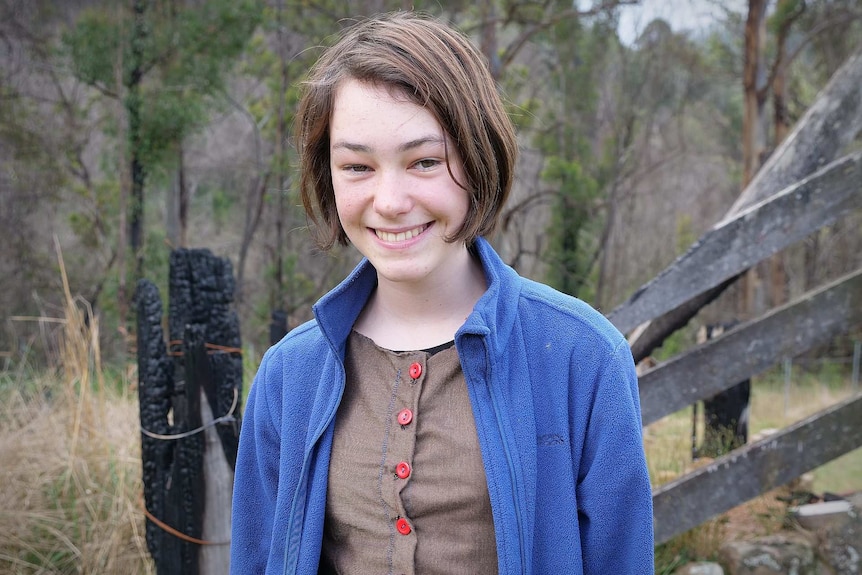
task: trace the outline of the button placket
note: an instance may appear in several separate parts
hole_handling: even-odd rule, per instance
[[[401,356],[402,363],[396,367],[404,375],[405,383],[411,384],[399,386],[396,396],[395,426],[390,436],[390,443],[387,455],[389,493],[391,493],[393,509],[396,515],[393,519],[397,540],[402,542],[395,545],[399,549],[404,545],[415,545],[416,532],[410,517],[410,509],[404,506],[408,500],[401,496],[411,483],[414,474],[413,459],[415,454],[417,426],[418,418],[422,415],[417,412],[418,401],[425,375],[424,353],[409,353]]]

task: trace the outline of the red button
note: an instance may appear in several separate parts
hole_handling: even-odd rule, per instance
[[[408,462],[401,461],[396,467],[396,474],[399,478],[404,479],[408,478],[411,473],[411,467]]]
[[[411,533],[412,529],[410,525],[405,518],[399,518],[396,522],[396,530],[403,535],[408,535]]]
[[[417,379],[421,376],[422,372],[422,366],[419,362],[415,362],[410,365],[409,374],[412,379]]]
[[[397,420],[399,424],[403,425],[407,425],[411,423],[413,419],[413,412],[409,409],[404,408],[397,415]]]

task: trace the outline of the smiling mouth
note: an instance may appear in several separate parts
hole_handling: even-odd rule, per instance
[[[425,231],[429,226],[427,223],[412,229],[397,233],[389,232],[377,229],[374,230],[377,237],[383,241],[393,243],[403,242],[419,235]]]

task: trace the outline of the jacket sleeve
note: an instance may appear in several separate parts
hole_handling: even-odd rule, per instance
[[[598,370],[578,478],[577,493],[581,540],[585,575],[641,575],[654,573],[654,550],[652,496],[643,443],[637,378],[630,349],[623,339]]]
[[[279,401],[271,401],[269,395],[278,396],[273,387],[281,387],[274,381],[270,381],[280,370],[272,366],[274,354],[270,352],[264,358],[251,387],[243,417],[235,472],[232,511],[232,522],[230,572],[235,575],[260,574],[266,573],[270,554],[279,479],[280,444],[277,417]]]

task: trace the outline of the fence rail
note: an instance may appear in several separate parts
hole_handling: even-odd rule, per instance
[[[685,326],[702,308],[720,295],[752,266],[862,205],[862,155],[859,151],[833,161],[862,128],[862,48],[839,69],[792,132],[770,158],[724,218],[681,257],[607,316],[627,336],[636,361],[642,360],[675,331]],[[789,304],[756,318],[642,375],[639,380],[644,425],[731,387],[746,378],[862,325],[862,269]],[[764,440],[738,449],[712,463],[654,491],[656,542],[660,543],[862,445],[862,399],[857,391],[854,397]],[[854,389],[859,376],[858,359],[854,360]],[[853,354],[858,358],[862,352],[857,344]]]
[[[855,272],[780,308],[760,318],[739,326],[643,374],[639,379],[639,384],[643,425],[647,425],[665,416],[726,389],[768,368],[784,357],[792,357],[828,341],[835,336],[847,332],[855,325],[862,324],[862,268]]]
[[[747,445],[653,491],[656,543],[660,544],[744,502],[781,485],[862,445],[862,393],[856,395],[760,441]]]
[[[727,280],[737,276],[748,268],[831,223],[842,214],[862,207],[862,151],[835,161],[799,183],[788,187],[762,203],[752,207],[707,233],[695,245],[662,273],[633,294],[626,303],[606,316],[620,331],[629,332],[640,324],[674,309],[692,298]]]

